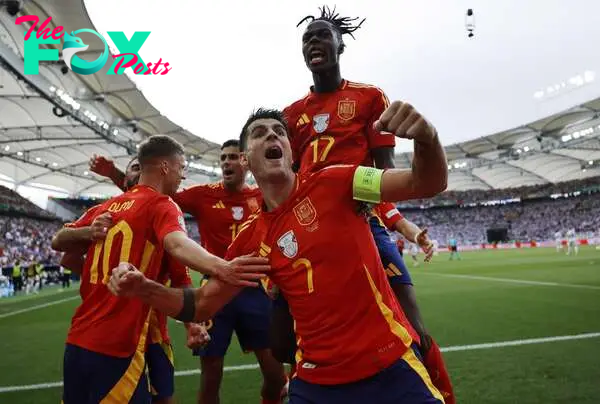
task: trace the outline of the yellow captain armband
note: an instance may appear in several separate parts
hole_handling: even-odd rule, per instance
[[[373,167],[358,166],[354,173],[353,184],[353,197],[355,200],[373,203],[377,203],[381,202],[381,184],[382,176],[384,171]]]

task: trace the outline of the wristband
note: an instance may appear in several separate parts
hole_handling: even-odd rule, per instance
[[[180,312],[175,318],[175,319],[185,323],[193,321],[195,316],[195,301],[194,290],[191,288],[184,288],[183,291],[183,307]]]
[[[354,173],[353,184],[353,197],[355,200],[373,203],[379,203],[381,200],[381,184],[382,176],[384,171],[373,167],[358,166]]]

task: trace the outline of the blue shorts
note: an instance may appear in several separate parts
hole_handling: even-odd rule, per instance
[[[119,358],[98,353],[70,344],[66,344],[64,356],[63,375],[64,386],[63,391],[63,404],[96,404],[103,401],[136,404],[146,404],[151,403],[151,396],[146,375],[144,355],[141,351],[128,358]]]
[[[164,343],[154,343],[149,345],[145,355],[148,368],[148,372],[152,396],[153,400],[169,398],[174,395],[174,359],[173,350],[171,344]]]
[[[351,383],[339,385],[321,385],[309,383],[301,380],[296,377],[290,382],[289,397],[289,404],[331,404],[335,403],[354,404],[376,403],[381,404],[444,404],[443,398],[437,389],[433,386],[425,368],[417,355],[416,350],[409,349],[402,358],[388,368],[366,379]]]
[[[194,355],[209,357],[224,357],[230,344],[234,330],[243,351],[248,352],[270,348],[269,334],[272,309],[272,302],[262,288],[245,288],[212,319],[208,323],[207,330],[212,338],[205,347],[194,351]]]
[[[373,216],[369,218],[370,227],[383,265],[391,285],[396,284],[404,284],[413,285],[412,280],[402,257],[399,252],[396,244],[391,238],[390,234],[377,217]]]

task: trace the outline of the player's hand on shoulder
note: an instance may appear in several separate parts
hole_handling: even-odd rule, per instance
[[[109,177],[113,172],[115,166],[113,161],[103,156],[99,156],[95,154],[90,158],[89,166],[91,171],[105,177]]]
[[[417,243],[422,250],[425,254],[425,262],[429,262],[433,255],[433,244],[429,237],[427,228],[424,228],[416,237]]]
[[[201,348],[210,342],[211,338],[204,324],[194,323],[190,323],[187,329],[186,342],[186,346],[190,349],[197,349]]]
[[[110,280],[107,286],[110,291],[116,296],[131,297],[136,296],[139,292],[141,286],[145,280],[145,276],[136,267],[129,263],[121,262],[118,267],[113,269]]]
[[[263,257],[259,257],[252,255],[245,255],[236,258],[230,261],[224,261],[221,267],[216,272],[217,278],[226,283],[239,287],[256,287],[260,286],[259,282],[271,268],[268,259]]]
[[[378,120],[374,124],[374,130],[383,131],[394,133],[397,137],[409,139],[413,139],[420,142],[429,142],[433,140],[437,133],[435,129],[413,106],[408,103],[399,101],[394,101],[389,106],[382,114]]]
[[[91,228],[92,241],[104,240],[109,229],[112,225],[112,216],[110,212],[106,212],[96,217],[92,223]]]

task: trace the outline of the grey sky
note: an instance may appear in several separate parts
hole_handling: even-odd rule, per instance
[[[410,101],[436,125],[445,144],[451,144],[508,129],[546,116],[600,95],[600,53],[596,51],[600,37],[600,0],[509,0],[465,1],[461,0],[387,1],[337,0],[338,11],[343,15],[367,17],[364,27],[355,33],[356,41],[346,37],[347,49],[341,60],[343,77],[379,86],[393,99]],[[140,52],[146,62],[168,61],[173,68],[166,76],[137,76],[136,81],[151,103],[172,120],[197,135],[219,142],[238,136],[242,123],[255,106],[283,107],[303,96],[311,83],[311,77],[304,65],[300,49],[301,28],[295,28],[296,23],[307,14],[316,14],[323,1],[223,1],[171,0],[167,2],[156,0],[85,0],[87,9],[98,31],[121,30],[129,36],[135,31],[153,31]],[[596,72],[595,81],[572,89],[568,79],[587,71]],[[474,8],[476,21],[475,38],[468,40],[465,28],[466,8]],[[534,92],[565,81],[558,96],[535,99]],[[398,146],[398,151],[412,149],[411,144],[404,142]]]

